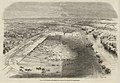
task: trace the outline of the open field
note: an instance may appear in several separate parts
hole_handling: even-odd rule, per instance
[[[111,40],[113,43],[112,39],[114,39],[114,44],[116,45],[110,44],[105,47],[111,49],[115,48],[115,52],[111,53],[108,49],[104,49],[105,45],[102,38],[106,35],[103,34],[112,30],[114,34],[115,32],[116,34],[116,27],[112,27],[112,29],[108,26],[99,25],[99,28],[94,26],[98,26],[97,23],[108,24],[106,23],[113,24],[113,23],[110,19],[110,22],[105,22],[101,20],[93,19],[90,21],[87,20],[81,21],[81,19],[76,19],[72,18],[66,19],[59,19],[55,18],[53,19],[45,19],[43,22],[43,19],[29,20],[31,19],[19,19],[7,20],[5,23],[4,44],[4,48],[3,53],[5,54],[6,60],[6,66],[9,67],[8,77],[28,78],[45,77],[103,77],[110,74],[110,73],[114,71],[115,64],[113,65],[109,65],[115,63],[117,57],[113,56],[115,55],[117,56],[116,37],[116,35],[111,33],[112,37],[111,36]],[[105,69],[102,68],[103,65],[105,65]],[[108,43],[110,38],[110,37],[106,37],[109,38]]]

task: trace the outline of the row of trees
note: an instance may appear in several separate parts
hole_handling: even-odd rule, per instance
[[[117,55],[117,51],[116,38],[114,35],[108,34],[110,35],[104,35],[100,37],[101,44],[103,45],[105,49],[114,54]]]

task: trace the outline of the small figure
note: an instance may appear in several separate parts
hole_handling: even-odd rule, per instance
[[[30,69],[25,69],[25,71],[33,71]]]
[[[19,71],[24,71],[21,69],[19,69]]]
[[[100,56],[98,55],[95,56],[100,59]]]
[[[36,68],[36,70],[41,70],[41,67],[37,67],[39,68]]]
[[[20,68],[25,68],[22,66],[20,66]]]

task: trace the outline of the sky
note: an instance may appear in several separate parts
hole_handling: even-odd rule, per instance
[[[99,2],[53,2],[55,3],[51,2],[19,2],[15,3],[7,7],[4,12],[4,17],[5,19],[20,18],[117,18],[116,12],[115,11],[111,5],[107,3]]]

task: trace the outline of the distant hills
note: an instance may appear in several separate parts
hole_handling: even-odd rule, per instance
[[[6,8],[6,10],[4,12],[4,19],[19,18],[117,18],[117,15],[115,11],[111,5],[107,3],[99,2],[18,2],[16,3],[15,3]]]

